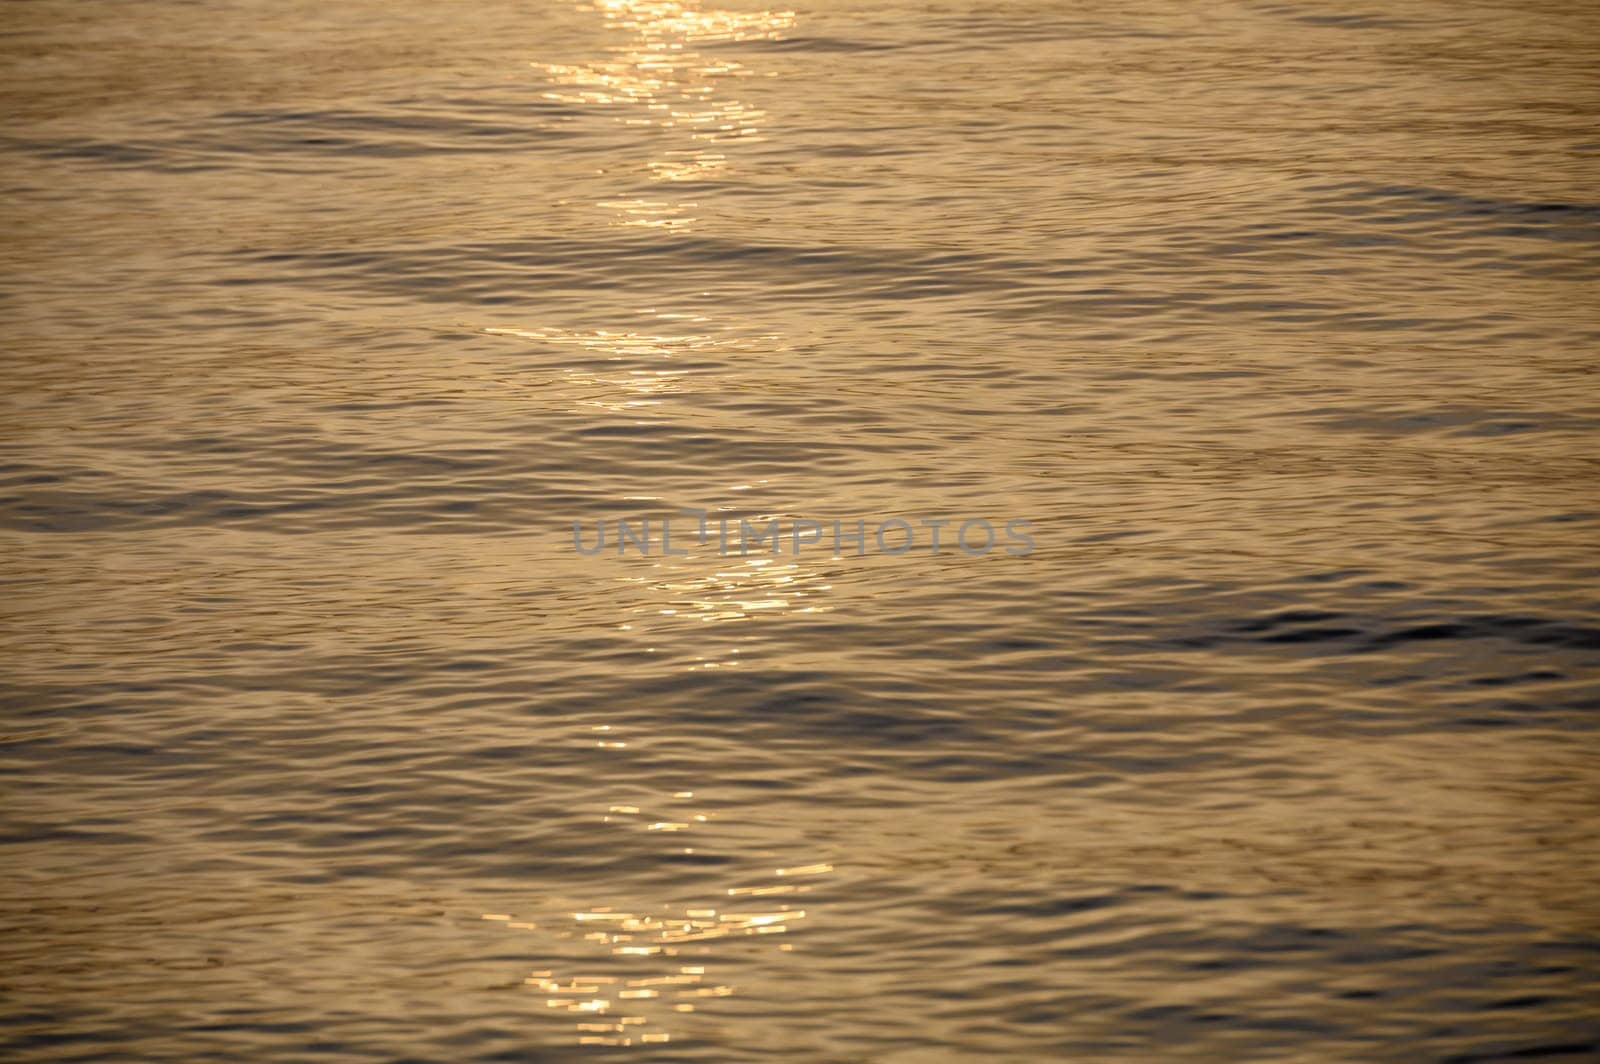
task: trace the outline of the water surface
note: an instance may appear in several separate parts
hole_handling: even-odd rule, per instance
[[[0,518],[7,627],[1,1045],[13,1059],[858,1062],[1589,1060],[1600,1042],[1597,535],[1600,12],[1585,3],[1044,2],[816,3],[786,11],[743,0],[448,3],[20,0],[1,15],[5,253]],[[758,555],[580,555],[570,525],[700,508],[736,518],[1032,520],[1034,552]]]

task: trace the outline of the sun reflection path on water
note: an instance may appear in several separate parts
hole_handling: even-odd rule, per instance
[[[716,947],[735,941],[755,942],[792,934],[810,917],[798,899],[835,866],[821,862],[773,868],[770,873],[711,889],[695,904],[617,907],[601,904],[555,914],[483,913],[509,931],[584,943],[596,954],[592,963],[563,972],[544,966],[527,972],[522,982],[549,1010],[572,1015],[579,1045],[644,1046],[673,1041],[687,1015],[736,992],[732,983],[715,978]],[[604,60],[572,65],[536,63],[558,88],[546,97],[575,105],[617,107],[623,124],[668,131],[672,145],[642,161],[642,172],[653,185],[712,180],[728,172],[730,146],[760,139],[765,113],[720,89],[728,80],[754,76],[742,63],[701,50],[716,44],[779,39],[795,24],[793,12],[704,10],[676,0],[600,0],[587,8],[630,37]],[[483,332],[559,347],[575,347],[594,361],[620,364],[615,371],[572,365],[536,380],[505,377],[499,384],[528,392],[529,400],[612,414],[671,416],[662,406],[697,376],[666,364],[673,359],[780,345],[779,337],[719,334],[703,314],[647,312],[664,331],[485,328]],[[648,574],[616,577],[638,596],[622,631],[662,624],[731,622],[765,611],[818,612],[826,608],[814,599],[830,589],[820,571],[774,558],[723,558],[713,543],[691,539],[687,555],[653,563]],[[693,791],[676,791],[654,805],[607,803],[601,828],[690,841],[712,825],[718,814],[693,807]],[[682,233],[695,223],[696,202],[620,190],[594,202],[620,225]],[[587,741],[606,756],[625,756],[631,741],[606,724],[594,724]],[[719,659],[707,654],[683,666],[690,671],[738,666],[738,647]],[[707,511],[734,517],[733,508],[712,506]]]
[[[559,87],[544,94],[551,100],[582,106],[618,107],[622,123],[682,134],[675,144],[643,164],[653,182],[704,181],[720,175],[729,168],[728,145],[760,139],[768,116],[760,108],[720,91],[719,85],[729,79],[753,77],[754,72],[732,58],[709,56],[699,49],[709,45],[782,38],[794,24],[795,14],[787,11],[742,12],[700,9],[697,5],[666,0],[600,0],[589,8],[601,14],[608,28],[629,32],[629,42],[612,49],[608,59],[576,64],[534,63]],[[691,228],[697,204],[654,197],[618,196],[595,201],[597,206],[616,212],[616,225],[676,231]]]

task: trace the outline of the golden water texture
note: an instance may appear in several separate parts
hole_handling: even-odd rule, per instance
[[[1354,8],[1292,0],[760,3],[19,0],[0,11],[3,101],[5,701],[0,1054],[20,1060],[1397,1062],[1590,1059],[1600,1035],[1597,347],[1600,336],[1600,8],[1591,3],[1405,0]],[[581,556],[570,523],[689,508],[732,517],[1031,519],[1033,554],[781,555]]]

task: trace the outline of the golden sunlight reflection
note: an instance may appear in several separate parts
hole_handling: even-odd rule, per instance
[[[689,371],[651,364],[711,353],[727,348],[776,345],[777,336],[727,336],[707,332],[655,332],[636,330],[602,330],[579,331],[555,328],[484,327],[482,333],[520,339],[556,347],[574,347],[602,361],[621,363],[615,371],[597,372],[595,368],[570,366],[534,376],[497,376],[492,378],[497,385],[539,403],[557,403],[577,412],[605,411],[614,414],[661,413],[666,400],[682,393]],[[662,322],[705,326],[711,319],[700,315],[661,312],[651,309],[641,313]],[[698,378],[702,386],[712,380],[701,373]]]
[[[741,555],[742,519],[761,529],[777,518],[781,527],[793,527],[794,517],[770,513],[751,516],[747,509],[724,505],[705,506],[705,526],[697,527],[688,513],[696,500],[685,500],[676,515],[657,496],[628,496],[630,501],[656,504],[647,516],[659,545],[663,524],[670,522],[673,546],[684,553],[669,557],[658,556],[614,579],[632,591],[617,628],[645,636],[664,625],[728,623],[760,615],[820,614],[831,610],[824,598],[833,586],[817,565],[788,554],[763,553],[761,544]],[[591,366],[562,366],[537,375],[493,377],[501,387],[524,393],[531,402],[560,405],[572,410],[657,419],[673,416],[667,401],[688,396],[690,389],[707,387],[712,378],[703,370],[663,365],[681,359],[783,349],[778,335],[711,330],[709,316],[651,310],[641,311],[660,321],[702,326],[702,331],[576,330],[557,328],[484,327],[482,332],[555,347],[574,347],[597,360],[620,365],[604,373]],[[684,666],[691,672],[740,666],[739,647],[706,647]],[[722,486],[727,495],[749,492],[768,483],[762,480]],[[621,744],[601,739],[600,746]]]
[[[685,213],[696,206],[691,203],[678,203],[662,200],[636,198],[598,201],[598,205],[616,210],[623,216],[620,224],[635,227],[668,229],[685,226],[693,219]]]
[[[629,32],[630,41],[611,50],[612,58],[581,64],[535,64],[560,88],[544,94],[552,100],[584,106],[624,107],[620,120],[626,125],[658,128],[683,134],[681,141],[643,164],[650,180],[659,182],[706,181],[725,171],[730,163],[724,147],[733,142],[759,139],[767,116],[760,108],[718,91],[725,79],[752,77],[752,71],[731,58],[709,56],[692,47],[742,41],[779,39],[794,25],[794,12],[701,10],[696,5],[668,0],[600,0],[590,8],[600,13],[608,27]],[[596,204],[617,213],[616,225],[678,231],[690,228],[694,203],[640,197],[602,199]]]
[[[667,1042],[681,1032],[673,1030],[714,1000],[735,995],[737,987],[713,975],[718,947],[735,942],[756,943],[795,932],[810,915],[806,909],[790,901],[755,902],[778,894],[786,898],[810,892],[813,878],[834,872],[833,864],[821,862],[777,868],[750,881],[717,888],[715,895],[698,903],[638,908],[596,904],[534,919],[522,919],[512,913],[484,913],[481,918],[512,931],[525,931],[587,946],[594,958],[564,973],[551,966],[528,970],[522,982],[545,1009],[572,1015],[578,1044],[622,1047]],[[689,830],[712,819],[710,814],[669,813],[632,804],[610,804],[602,821],[645,829]],[[681,791],[661,800],[666,804],[692,799],[693,792]],[[646,821],[670,814],[679,819]],[[786,953],[793,947],[785,942],[777,947]]]
[[[692,534],[685,542],[689,555],[670,568],[664,560],[651,564],[654,574],[618,577],[618,582],[634,586],[643,594],[630,611],[636,625],[649,618],[659,623],[690,622],[701,624],[719,624],[744,620],[756,615],[822,614],[832,609],[822,598],[833,589],[828,577],[817,568],[802,561],[768,557],[720,557],[714,520],[705,546],[697,546]],[[709,645],[685,667],[692,671],[740,666],[739,647],[716,648]],[[708,569],[696,568],[696,553],[710,553],[713,565]]]

